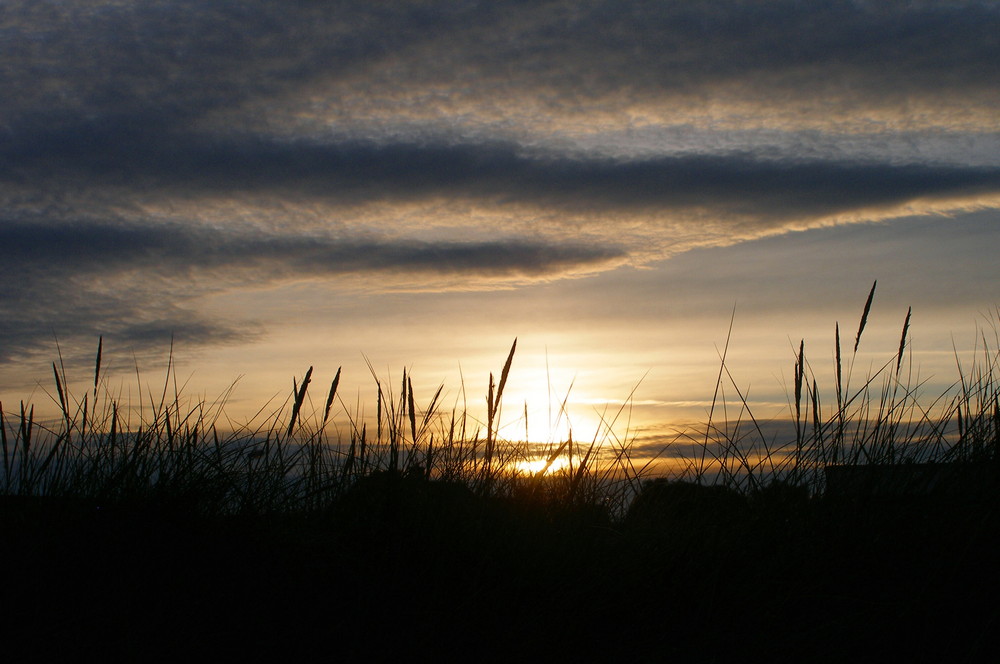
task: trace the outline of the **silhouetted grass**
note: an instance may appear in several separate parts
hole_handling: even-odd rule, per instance
[[[427,400],[414,393],[412,379],[384,380],[371,370],[377,393],[374,422],[346,411],[342,437],[329,434],[341,373],[323,391],[322,409],[309,410],[312,368],[294,380],[285,404],[264,406],[250,424],[234,427],[225,416],[226,394],[215,404],[185,400],[168,365],[162,389],[129,403],[111,391],[102,370],[103,342],[98,343],[92,390],[80,397],[69,393],[62,361],[52,364],[58,418],[39,423],[30,404],[0,413],[3,460],[0,495],[0,525],[5,536],[5,626],[18,637],[8,650],[40,659],[59,657],[62,643],[73,643],[74,656],[209,656],[385,658],[404,652],[442,659],[732,660],[836,661],[883,658],[978,659],[995,649],[997,620],[997,441],[1000,436],[996,348],[985,342],[978,363],[960,368],[954,388],[927,401],[907,365],[908,311],[896,351],[878,370],[858,378],[853,368],[876,291],[872,285],[849,358],[842,353],[839,323],[835,326],[834,387],[822,395],[802,342],[795,353],[788,440],[770,439],[734,380],[723,351],[714,404],[703,431],[684,434],[701,445],[682,478],[656,478],[610,419],[587,443],[566,439],[544,447],[502,437],[503,399],[517,344],[486,388],[486,421],[441,406],[441,387]],[[881,467],[927,477],[929,464],[957,470],[958,484],[899,491],[879,485]],[[827,496],[825,468],[870,469],[877,479]],[[522,471],[519,462],[539,457],[546,462],[539,472]],[[740,412],[726,412],[725,390],[736,390]]]
[[[814,495],[823,495],[825,487],[824,470],[831,466],[883,466],[954,463],[988,465],[995,462],[1000,426],[1000,382],[995,370],[1000,359],[1000,336],[994,327],[992,348],[986,335],[982,335],[981,357],[970,367],[963,367],[956,354],[958,380],[944,393],[925,398],[921,383],[905,362],[911,310],[905,316],[897,351],[876,370],[859,379],[854,374],[854,366],[875,293],[874,283],[864,307],[850,358],[842,354],[839,322],[835,327],[834,387],[824,398],[808,359],[803,339],[794,358],[792,394],[789,407],[792,436],[787,440],[777,440],[763,431],[774,429],[761,423],[733,377],[723,353],[712,409],[703,434],[685,433],[686,438],[700,442],[701,455],[690,467],[689,474],[700,482],[711,476],[711,483],[752,493],[777,480],[806,488]],[[735,391],[740,409],[735,416],[727,412],[717,421],[715,403],[726,388]]]

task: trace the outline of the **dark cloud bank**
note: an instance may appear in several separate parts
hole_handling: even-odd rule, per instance
[[[182,125],[211,110],[232,107],[248,99],[273,96],[320,81],[348,79],[376,64],[391,63],[402,84],[446,85],[458,94],[477,80],[548,97],[554,107],[612,95],[656,96],[678,91],[710,90],[740,79],[766,89],[792,84],[801,95],[859,89],[867,99],[962,95],[974,101],[981,92],[996,101],[996,66],[1000,59],[1000,6],[995,2],[814,1],[620,2],[616,0],[549,2],[265,2],[261,1],[108,3],[86,0],[72,3],[6,2],[0,54],[8,118],[14,129],[25,124],[72,122],[89,113],[126,118],[158,118],[158,126]]]
[[[50,225],[7,221],[0,228],[0,242],[9,252],[7,265],[20,275],[35,273],[53,278],[69,277],[82,272],[97,275],[139,269],[167,276],[202,270],[208,273],[237,270],[255,274],[263,281],[279,276],[321,276],[355,272],[408,271],[435,273],[467,272],[471,275],[512,274],[542,275],[570,266],[621,258],[624,252],[617,248],[511,240],[469,243],[369,240],[339,240],[331,237],[251,236],[180,226],[144,226],[90,223]]]
[[[733,206],[761,217],[814,216],[901,202],[917,198],[1000,192],[1000,168],[926,164],[900,164],[810,160],[784,161],[754,158],[751,154],[667,157],[628,161],[527,155],[511,145],[373,144],[358,143],[329,145],[268,143],[251,138],[243,142],[207,142],[184,136],[144,137],[92,134],[79,130],[53,137],[40,137],[0,152],[0,164],[11,178],[56,178],[52,185],[71,187],[81,183],[113,185],[141,184],[166,194],[179,191],[207,194],[295,190],[314,196],[355,203],[376,200],[407,200],[441,195],[583,209],[710,206],[722,209]]]

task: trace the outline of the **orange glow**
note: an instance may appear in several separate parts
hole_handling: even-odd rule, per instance
[[[569,463],[568,457],[563,456],[558,457],[549,464],[547,459],[536,459],[519,461],[514,464],[515,469],[522,474],[534,475],[544,471],[548,475],[553,474],[567,467]],[[548,463],[548,468],[545,467]]]

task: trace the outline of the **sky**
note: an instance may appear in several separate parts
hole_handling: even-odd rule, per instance
[[[995,328],[1000,262],[1000,3],[949,1],[475,2],[11,0],[0,9],[0,399],[9,413],[20,399],[51,406],[51,362],[61,354],[68,376],[86,389],[100,336],[108,374],[120,373],[124,392],[161,381],[172,344],[176,373],[188,396],[212,401],[236,383],[226,411],[237,422],[284,398],[310,365],[319,386],[343,366],[340,414],[374,409],[373,369],[387,385],[408,370],[419,402],[428,402],[442,382],[447,406],[481,407],[491,371],[498,375],[515,337],[517,344],[506,401],[511,437],[527,401],[532,438],[560,436],[546,426],[565,399],[576,438],[587,438],[628,403],[619,421],[648,442],[706,418],[724,351],[735,383],[763,418],[785,414],[795,353],[802,339],[821,384],[830,376],[836,323],[851,340],[873,281],[879,282],[855,369],[861,376],[895,354],[907,309],[913,307],[908,352],[930,394],[956,380],[955,355],[967,358]]]

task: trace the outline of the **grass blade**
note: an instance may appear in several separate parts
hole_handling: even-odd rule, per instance
[[[516,348],[517,338],[515,338],[512,345],[501,373],[500,381],[496,393],[496,401],[494,405],[494,411],[496,411],[499,405],[511,367],[512,361]]]
[[[339,367],[333,380],[331,386],[325,405],[322,423],[324,424],[327,422],[334,398],[335,398],[341,376],[342,367]]]
[[[409,419],[411,430],[411,439],[413,444],[416,445],[417,441],[417,435],[414,398],[413,394],[412,377],[408,377],[406,387],[408,388],[407,393],[407,399],[406,406],[408,406],[409,414]]]
[[[896,372],[897,378],[899,374],[907,336],[910,322],[911,319],[912,307],[909,307],[905,319],[897,355]]]
[[[311,380],[311,375],[314,367],[310,366],[303,379],[301,386],[299,386],[295,395],[295,399],[286,435],[286,437],[291,437],[300,412],[301,406],[304,400],[308,386]],[[293,392],[295,383],[293,378]]]
[[[5,481],[4,488],[5,491],[9,490],[10,478],[10,459],[9,455],[7,434],[6,427],[6,420],[3,411],[2,402],[0,402],[0,442],[2,442]]]
[[[873,285],[866,301],[862,315],[854,346],[854,352],[856,353],[858,349],[861,337],[867,323],[867,319],[870,311],[877,284],[877,279],[873,284]]]

